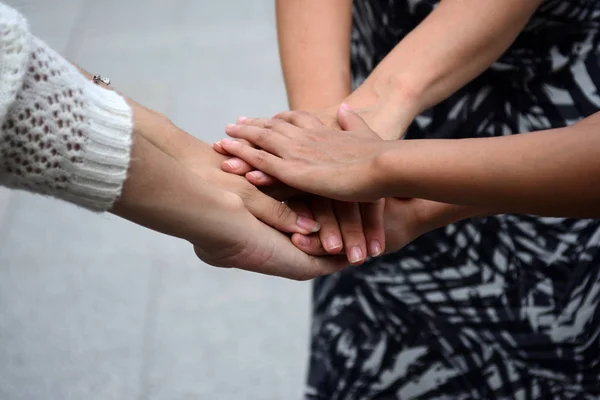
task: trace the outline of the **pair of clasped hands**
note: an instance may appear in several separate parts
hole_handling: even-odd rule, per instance
[[[240,117],[237,122],[226,127],[227,137],[212,145],[216,151],[231,158],[223,162],[222,169],[226,172],[244,176],[251,183],[270,196],[287,203],[298,215],[317,222],[320,230],[312,234],[292,233],[291,240],[296,247],[311,256],[346,258],[348,263],[356,266],[364,263],[367,257],[374,257],[399,249],[430,229],[419,218],[419,210],[424,200],[404,198],[385,198],[385,190],[377,164],[378,157],[388,149],[391,142],[382,140],[361,117],[343,103],[337,111],[337,123],[331,122],[326,125],[316,116],[307,112],[288,111],[267,119]]]

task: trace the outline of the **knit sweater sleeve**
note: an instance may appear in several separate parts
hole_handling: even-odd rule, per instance
[[[0,2],[0,185],[56,197],[96,211],[103,211],[109,209],[121,193],[129,165],[133,126],[131,109],[122,97],[89,81],[70,63],[29,32],[26,20],[15,10]]]

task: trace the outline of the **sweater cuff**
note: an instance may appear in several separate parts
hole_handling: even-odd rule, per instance
[[[120,195],[126,178],[130,160],[133,127],[132,110],[123,97],[113,91],[105,89],[88,81],[82,75],[81,79],[85,81],[81,85],[83,96],[87,101],[86,108],[89,124],[81,162],[72,164],[71,179],[69,191],[63,195],[71,201],[87,208],[98,211],[105,211],[111,208]]]

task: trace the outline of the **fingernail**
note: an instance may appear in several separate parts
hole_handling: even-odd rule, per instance
[[[341,106],[342,109],[347,110],[351,110],[350,106],[346,103],[342,103]]]
[[[239,142],[237,142],[231,139],[226,138],[221,140],[221,145],[233,145]]]
[[[300,245],[304,247],[308,247],[310,245],[310,241],[309,238],[303,235],[300,235],[296,237],[299,244]]]
[[[320,229],[320,224],[317,222],[308,218],[306,218],[302,216],[298,216],[296,224],[297,224],[297,226],[308,231],[308,232],[313,233],[318,232]]]
[[[255,180],[261,180],[264,178],[265,174],[259,171],[254,171],[249,173],[248,174]]]
[[[372,240],[370,244],[370,248],[371,256],[376,257],[380,255],[382,251],[382,249],[381,244],[376,240]]]
[[[231,129],[235,127],[235,124],[230,124],[232,123],[226,125],[226,130],[227,130]]]
[[[335,250],[341,247],[342,245],[341,241],[340,241],[336,235],[331,235],[326,239],[327,249],[329,251]]]
[[[349,261],[354,264],[357,263],[361,262],[363,259],[362,250],[357,246],[356,246],[351,249]]]
[[[243,116],[238,118],[238,122],[242,122],[248,119],[247,117]]]
[[[236,159],[230,159],[232,160],[227,160],[225,163],[228,167],[235,170],[236,169],[240,168],[241,166],[242,165],[240,160]]]

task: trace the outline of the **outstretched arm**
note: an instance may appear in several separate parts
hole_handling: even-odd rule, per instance
[[[342,132],[321,126],[316,118],[305,114],[293,113],[284,116],[289,122],[278,120],[247,120],[244,125],[231,126],[227,131],[232,137],[245,139],[263,149],[258,150],[237,141],[225,139],[220,142],[226,150],[289,185],[315,194],[348,201],[363,201],[384,197],[412,197],[473,207],[473,213],[520,213],[567,217],[600,217],[600,112],[569,127],[503,137],[436,140],[430,139],[387,142],[364,138],[369,128],[357,114],[342,108],[339,115],[341,124],[348,131]]]

